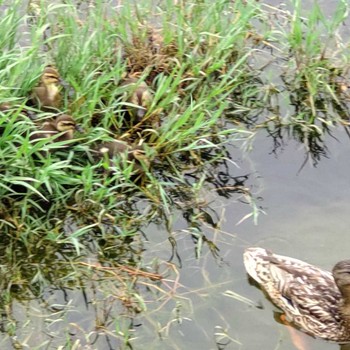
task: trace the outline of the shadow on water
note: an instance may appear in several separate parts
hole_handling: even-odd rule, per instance
[[[79,257],[71,244],[62,243],[58,246],[52,242],[32,241],[31,252],[17,240],[4,236],[0,245],[1,285],[0,307],[2,318],[0,329],[4,336],[1,340],[1,348],[24,346],[36,347],[46,345],[54,348],[62,343],[62,339],[66,337],[66,347],[69,348],[75,344],[89,344],[98,348],[116,349],[122,343],[128,342],[128,336],[115,334],[112,329],[119,327],[125,332],[134,328],[135,324],[133,320],[138,313],[143,312],[145,307],[138,295],[141,294],[154,302],[161,302],[163,298],[161,293],[176,293],[176,287],[171,279],[173,267],[164,261],[153,265],[153,272],[139,268],[143,248],[141,243],[119,237],[114,234],[104,238],[100,235],[91,233],[85,237],[85,244]],[[162,275],[167,276],[163,283]]]

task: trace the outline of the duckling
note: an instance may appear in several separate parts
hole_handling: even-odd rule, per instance
[[[149,86],[143,81],[140,83],[136,77],[131,76],[125,80],[122,84],[122,86],[130,86],[130,92],[128,93],[127,102],[135,106],[128,106],[128,110],[129,114],[132,119],[132,122],[139,122],[143,119],[147,112],[153,100],[153,96]]]
[[[47,66],[44,70],[39,82],[38,86],[34,87],[29,101],[31,105],[33,105],[40,109],[44,111],[51,111],[59,109],[62,103],[62,97],[60,92],[61,86],[61,81],[62,81],[58,72],[55,68],[51,66]]]
[[[60,135],[53,140],[57,142],[72,140],[74,137],[74,130],[81,132],[83,131],[79,125],[77,125],[73,117],[69,115],[63,114],[50,121],[44,122],[38,131],[34,132],[30,137],[31,140],[34,141],[41,139],[49,138],[58,135]]]
[[[25,108],[21,105],[16,105],[12,103],[7,102],[5,103],[0,103],[0,136],[2,136],[6,128],[11,129],[13,122],[17,121],[21,121],[23,122],[28,121],[28,118],[33,121],[35,120],[36,114],[32,111]]]
[[[22,106],[15,105],[10,103],[0,103],[0,113],[4,114],[8,114],[9,112],[14,111],[17,113],[17,109],[20,107],[21,108],[20,113],[21,116],[25,116],[34,121],[36,118],[36,114],[32,111],[25,108],[22,109]]]
[[[8,103],[1,103],[0,106],[0,112],[6,112],[10,110],[11,109],[11,105]]]
[[[153,55],[155,55],[160,54],[161,50],[164,45],[164,39],[162,35],[160,34],[160,30],[153,27],[149,26],[147,30],[148,40],[149,47]]]
[[[144,172],[144,166],[143,168],[142,163],[147,167],[151,166],[145,154],[144,150],[142,146],[131,146],[126,142],[118,140],[114,140],[112,141],[104,142],[97,147],[97,151],[99,155],[99,158],[108,156],[109,166],[111,167],[115,166],[115,159],[119,157],[121,160],[125,159],[129,163],[133,162],[133,170],[139,174]]]

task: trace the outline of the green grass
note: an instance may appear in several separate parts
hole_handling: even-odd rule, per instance
[[[31,210],[22,212],[24,223],[28,218],[28,213],[41,220],[46,220],[48,214],[60,217],[65,215],[64,206],[69,205],[79,212],[82,203],[76,203],[76,193],[83,193],[84,201],[103,204],[105,213],[115,218],[125,214],[119,209],[128,203],[127,197],[136,196],[145,198],[157,211],[164,210],[169,216],[172,211],[173,200],[169,189],[185,186],[182,173],[187,168],[206,174],[206,167],[226,159],[225,153],[220,151],[220,147],[227,142],[249,138],[252,134],[243,128],[225,129],[224,113],[229,107],[229,100],[237,86],[252,75],[247,66],[248,51],[243,47],[249,22],[257,10],[256,6],[248,5],[244,8],[245,15],[236,19],[235,26],[230,25],[232,18],[220,17],[221,11],[229,11],[228,5],[223,2],[217,2],[209,8],[214,17],[208,16],[208,5],[204,3],[182,8],[176,6],[166,12],[167,18],[176,18],[178,24],[167,27],[167,31],[159,29],[164,40],[160,53],[152,54],[149,44],[149,13],[140,6],[137,11],[140,23],[134,20],[134,7],[125,6],[107,21],[103,6],[97,3],[84,19],[73,4],[49,5],[36,3],[28,30],[23,36],[31,39],[31,45],[25,48],[20,45],[22,37],[17,37],[17,44],[3,42],[3,49],[8,49],[9,54],[2,58],[4,68],[1,72],[3,88],[3,101],[23,104],[35,84],[45,64],[54,64],[70,87],[66,91],[64,112],[70,112],[86,131],[84,135],[79,135],[75,146],[61,152],[45,153],[45,157],[37,160],[39,150],[49,150],[57,145],[41,141],[34,145],[30,144],[27,129],[34,130],[35,126],[15,109],[8,135],[5,127],[3,143],[10,147],[3,150],[4,183],[23,186],[24,195],[20,200],[21,206]],[[151,119],[157,117],[157,125],[150,124],[136,134],[131,130],[133,141],[142,140],[152,165],[141,181],[135,183],[130,166],[108,175],[100,171],[101,165],[93,163],[90,149],[96,142],[131,133],[122,128],[125,108],[122,98],[123,87],[119,84],[128,71],[141,70],[141,79],[147,80],[155,94],[149,113]],[[15,10],[8,8],[6,27],[15,37],[23,23]],[[7,186],[3,186],[3,198],[17,196]],[[37,201],[50,202],[49,210],[41,208]],[[119,228],[121,232],[128,236],[131,232],[128,226]],[[234,13],[241,11],[243,5],[235,5]],[[98,126],[91,124],[98,114]],[[11,145],[8,141],[20,137],[19,145],[14,140]],[[156,17],[165,12],[158,7]],[[189,196],[196,197],[189,186]],[[38,112],[38,119],[46,115]],[[201,160],[203,153],[209,160]],[[9,116],[4,114],[4,124]],[[139,229],[134,224],[134,234]],[[83,221],[80,227],[85,233]]]
[[[279,98],[287,102],[290,107],[286,115],[276,119],[275,129],[287,128],[292,136],[305,145],[306,151],[316,163],[327,152],[323,147],[324,135],[332,132],[332,126],[339,124],[347,123],[349,119],[349,92],[347,88],[349,76],[349,49],[339,35],[344,21],[347,17],[348,5],[346,1],[339,1],[331,16],[322,10],[316,2],[309,11],[303,10],[301,1],[292,1],[293,10],[289,13],[282,14],[272,27],[273,37],[281,43],[276,52],[277,59],[281,62],[278,77],[273,77],[281,82],[278,92]],[[275,112],[280,107],[275,104],[271,109]],[[272,94],[276,95],[276,89],[271,89]]]

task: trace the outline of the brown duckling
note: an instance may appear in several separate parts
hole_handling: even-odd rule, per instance
[[[117,158],[128,163],[133,163],[133,168],[135,172],[140,174],[144,172],[144,166],[149,167],[150,163],[145,154],[144,148],[141,146],[131,146],[126,142],[118,140],[114,140],[101,143],[95,148],[98,153],[98,158],[103,158],[107,157],[109,162],[109,166],[111,167],[115,166]]]
[[[25,108],[22,109],[22,107],[20,106],[16,105],[9,103],[0,103],[0,113],[7,114],[11,112],[11,111],[15,111],[17,114],[17,109],[20,107],[21,107],[21,110],[20,112],[22,116],[25,116],[31,119],[31,120],[35,120],[36,118],[36,114],[32,111]]]
[[[58,137],[55,137],[54,141],[57,142],[72,140],[74,137],[74,130],[81,132],[83,131],[79,125],[77,125],[73,117],[69,115],[64,114],[58,116],[54,119],[50,121],[45,122],[41,125],[40,129],[32,134],[30,138],[32,140],[36,140],[48,138],[58,135]]]
[[[131,117],[133,122],[139,122],[143,119],[147,112],[153,100],[153,96],[150,88],[145,81],[140,82],[136,77],[130,77],[126,79],[121,86],[131,86],[127,94],[127,102],[135,106],[128,106],[128,111]]]
[[[160,54],[162,47],[164,47],[164,39],[162,35],[160,34],[160,30],[153,27],[148,27],[147,31],[149,47],[152,53],[152,54],[157,55],[155,54]]]
[[[62,103],[62,97],[60,92],[61,88],[61,81],[62,81],[58,72],[55,68],[51,66],[47,66],[44,71],[39,81],[38,86],[34,87],[30,99],[30,104],[35,106],[40,109],[44,111],[51,111],[59,109]]]
[[[8,103],[1,103],[0,106],[0,112],[6,112],[10,110],[11,109],[11,105]]]

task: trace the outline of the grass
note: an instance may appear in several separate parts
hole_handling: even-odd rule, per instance
[[[228,107],[228,98],[245,77],[251,75],[244,66],[247,56],[244,51],[240,59],[236,50],[230,49],[234,42],[243,46],[245,29],[248,25],[249,16],[242,17],[236,27],[228,28],[229,19],[214,22],[209,16],[201,17],[208,8],[203,5],[197,5],[192,8],[173,8],[174,13],[166,12],[169,17],[178,16],[180,28],[174,27],[161,34],[164,39],[159,53],[153,54],[153,47],[149,43],[150,30],[156,31],[143,19],[137,24],[132,18],[134,10],[123,6],[116,18],[105,20],[103,6],[97,4],[85,20],[79,19],[80,14],[73,5],[59,4],[46,7],[42,3],[40,7],[36,7],[25,37],[30,37],[31,45],[27,48],[5,42],[3,49],[9,49],[10,55],[3,57],[5,69],[1,71],[3,84],[6,91],[3,98],[4,102],[12,102],[15,96],[22,107],[41,73],[43,64],[54,63],[69,85],[64,111],[71,113],[87,132],[78,139],[76,145],[60,156],[60,152],[51,153],[38,164],[35,155],[42,149],[48,150],[57,146],[43,141],[31,146],[26,128],[31,130],[35,128],[29,120],[18,120],[19,109],[15,110],[12,124],[8,124],[9,138],[20,137],[20,146],[10,145],[12,151],[4,150],[4,182],[22,186],[25,194],[20,206],[35,208],[32,215],[39,216],[48,209],[41,210],[38,200],[50,202],[50,215],[61,216],[60,210],[67,204],[79,212],[81,203],[74,203],[75,192],[84,193],[85,200],[104,204],[104,212],[113,217],[129,195],[135,193],[149,199],[150,203],[170,214],[173,201],[168,190],[184,185],[179,159],[186,160],[185,168],[198,169],[205,174],[207,166],[224,160],[226,155],[220,151],[221,145],[229,141],[249,138],[252,134],[243,128],[227,129],[219,126],[225,124],[222,115]],[[125,135],[143,141],[146,145],[147,154],[152,161],[152,170],[146,172],[141,185],[133,181],[131,166],[124,168],[110,176],[100,173],[99,166],[82,158],[90,159],[89,150],[97,141]],[[125,104],[122,100],[122,89],[120,83],[127,73],[140,71],[142,80],[146,80],[152,87],[154,95],[148,118],[156,117],[160,126],[150,124],[138,131],[123,129]],[[15,8],[8,8],[9,29],[18,34],[21,22]],[[211,11],[217,14],[227,6],[220,2],[212,6]],[[9,191],[9,187],[4,187],[3,197],[17,196],[17,191]],[[5,166],[14,160],[22,165],[13,167]],[[120,231],[130,235],[130,229],[123,226]],[[252,17],[256,8],[251,6],[248,10]],[[120,205],[116,205],[115,196],[119,197]],[[97,125],[91,125],[97,115]],[[28,218],[26,210],[23,214],[23,219]],[[203,155],[212,161],[202,160]],[[4,144],[8,144],[9,139],[3,139]],[[38,119],[45,115],[38,112]],[[4,124],[8,121],[5,113]]]
[[[307,14],[298,1],[293,2],[290,13],[251,1],[205,1],[189,3],[167,1],[157,4],[142,2],[138,4],[107,5],[100,1],[79,4],[68,1],[55,3],[31,0],[27,10],[20,1],[10,4],[0,0],[0,6],[4,7],[0,28],[0,103],[12,104],[10,112],[0,112],[1,137],[0,142],[0,226],[3,236],[1,265],[5,266],[3,288],[8,291],[0,303],[10,321],[12,317],[9,307],[14,299],[25,300],[41,295],[49,285],[87,288],[96,273],[101,281],[108,281],[111,274],[122,292],[116,299],[123,310],[131,316],[148,308],[139,286],[163,293],[166,287],[155,282],[155,277],[147,274],[142,259],[144,231],[150,223],[160,225],[171,242],[174,256],[177,248],[172,234],[177,226],[173,219],[180,213],[196,246],[196,257],[206,248],[217,257],[218,249],[204,232],[204,227],[219,229],[220,219],[205,194],[213,192],[226,198],[243,198],[250,206],[250,213],[236,221],[252,218],[256,221],[261,210],[244,182],[248,177],[243,177],[226,148],[234,145],[238,155],[252,145],[255,133],[264,128],[274,137],[276,148],[287,134],[297,138],[316,161],[327,152],[321,145],[326,135],[337,124],[348,125],[348,80],[349,50],[336,34],[346,17],[346,2],[340,2],[332,17],[328,18],[316,4]],[[55,65],[66,83],[62,112],[71,114],[84,130],[70,145],[43,140],[33,144],[29,137],[38,127],[28,116],[27,100],[47,64]],[[119,160],[110,172],[107,159],[95,160],[94,151],[97,143],[116,138],[143,144],[148,161],[143,163],[144,175],[136,176],[132,165]],[[130,104],[125,98],[127,88],[121,84],[127,75],[136,74],[151,87],[153,97],[145,119],[136,125],[125,123]],[[114,336],[127,346],[133,335],[117,321]],[[52,114],[29,108],[39,121],[51,118]],[[8,333],[11,338],[16,332],[16,322],[8,322]],[[106,299],[112,294],[98,284],[95,288]],[[69,339],[66,345],[73,348],[76,341]],[[92,256],[95,263],[87,263]],[[105,318],[110,321],[107,308]]]
[[[276,89],[280,99],[287,102],[290,107],[285,116],[273,115],[275,132],[279,134],[278,130],[285,129],[296,139],[305,145],[306,153],[317,163],[327,152],[323,145],[324,135],[332,132],[333,125],[347,124],[349,119],[347,82],[349,78],[349,53],[348,48],[339,35],[343,21],[347,18],[348,4],[344,1],[339,1],[331,17],[321,10],[320,6],[316,3],[309,12],[302,11],[302,4],[298,1],[293,1],[293,10],[289,13],[280,15],[270,31],[275,39],[284,45],[279,45],[274,42],[274,46],[277,46],[276,55],[281,64],[280,75],[277,77],[281,85],[270,90],[271,94],[276,96]],[[270,107],[274,114],[279,112],[280,106],[276,105]]]

